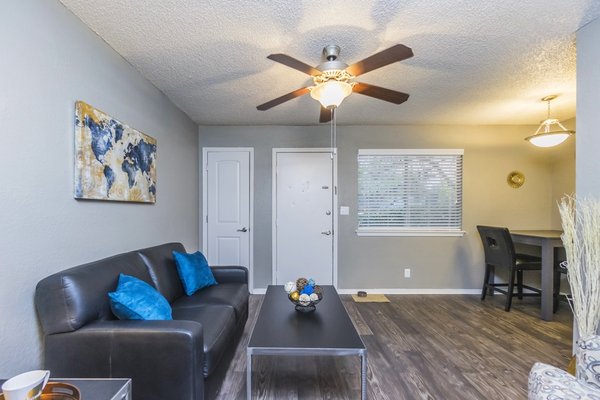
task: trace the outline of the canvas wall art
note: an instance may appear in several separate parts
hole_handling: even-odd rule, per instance
[[[156,140],[122,123],[103,112],[79,100],[76,104],[75,127],[75,182],[74,197],[78,199],[87,199],[154,203],[156,196]]]

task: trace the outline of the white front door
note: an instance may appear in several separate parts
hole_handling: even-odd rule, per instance
[[[205,148],[204,153],[205,176],[204,189],[204,247],[207,259],[210,265],[239,265],[251,269],[250,253],[251,237],[250,227],[251,203],[251,152],[247,150],[239,151],[233,151]]]
[[[274,150],[275,170],[275,224],[274,257],[276,284],[283,284],[288,281],[293,281],[299,277],[313,278],[318,284],[331,285],[334,281],[334,199],[333,162],[330,152],[287,152]]]

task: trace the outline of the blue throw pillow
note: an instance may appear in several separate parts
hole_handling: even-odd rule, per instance
[[[192,254],[182,253],[173,251],[173,256],[176,262],[178,273],[183,285],[185,293],[189,296],[193,295],[197,291],[202,288],[218,284],[214,277],[206,259],[200,251]]]
[[[157,290],[147,283],[135,277],[126,275],[121,273],[119,279],[116,291],[108,293],[112,312],[120,319],[133,320],[172,320],[172,310],[170,305],[166,299]]]

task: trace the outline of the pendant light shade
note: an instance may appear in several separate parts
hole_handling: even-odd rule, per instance
[[[558,95],[551,95],[542,98],[542,101],[546,101],[548,105],[548,111],[547,118],[543,121],[541,123],[534,135],[530,136],[524,139],[538,147],[551,147],[559,145],[575,133],[574,131],[568,130],[562,125],[558,119],[550,118],[550,102],[555,99]]]

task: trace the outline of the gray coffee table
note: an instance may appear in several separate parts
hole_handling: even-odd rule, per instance
[[[269,285],[247,348],[247,399],[252,399],[252,355],[317,356],[321,355],[342,356],[359,356],[361,360],[361,398],[366,400],[367,350],[356,330],[341,301],[337,292],[333,286],[323,286],[324,292],[323,300],[318,304],[315,312],[306,314],[295,311],[294,306],[288,299],[283,287]]]

